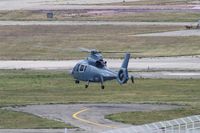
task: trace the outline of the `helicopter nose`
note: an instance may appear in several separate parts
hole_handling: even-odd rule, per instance
[[[74,74],[74,70],[70,70],[69,72],[72,76]]]

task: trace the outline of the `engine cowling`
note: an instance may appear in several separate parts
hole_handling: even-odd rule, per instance
[[[127,83],[128,79],[129,81],[128,73],[127,69],[121,68],[118,73],[117,78],[117,79],[120,84],[124,84]]]

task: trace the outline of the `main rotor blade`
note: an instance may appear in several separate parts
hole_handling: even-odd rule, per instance
[[[63,48],[53,47],[41,45],[33,45],[33,47],[38,48],[46,49],[60,51],[75,51],[75,49],[73,48],[64,48],[66,49]]]
[[[89,49],[81,47],[79,47],[80,51],[82,52],[86,52],[91,53],[89,52],[95,51],[99,53],[142,53],[140,52],[136,51],[138,52],[134,51],[99,51],[95,49]]]
[[[82,52],[86,52],[90,53],[92,50],[86,48],[80,47],[79,46],[79,50]]]
[[[100,51],[103,53],[140,53],[142,52],[129,51]]]

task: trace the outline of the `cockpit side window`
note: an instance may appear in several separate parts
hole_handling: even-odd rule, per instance
[[[81,73],[84,69],[84,65],[81,65],[80,67],[80,71]]]
[[[84,68],[84,73],[86,71],[87,67],[86,65]]]
[[[80,70],[79,69],[80,64],[78,64],[76,68],[76,71]]]

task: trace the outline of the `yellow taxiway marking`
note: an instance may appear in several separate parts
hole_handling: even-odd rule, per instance
[[[85,112],[89,110],[88,108],[84,109],[83,109],[77,112],[72,115],[73,117],[74,118],[80,121],[94,125],[103,127],[112,128],[117,128],[115,126],[111,126],[98,123],[87,120],[80,118],[78,116],[80,113]]]

